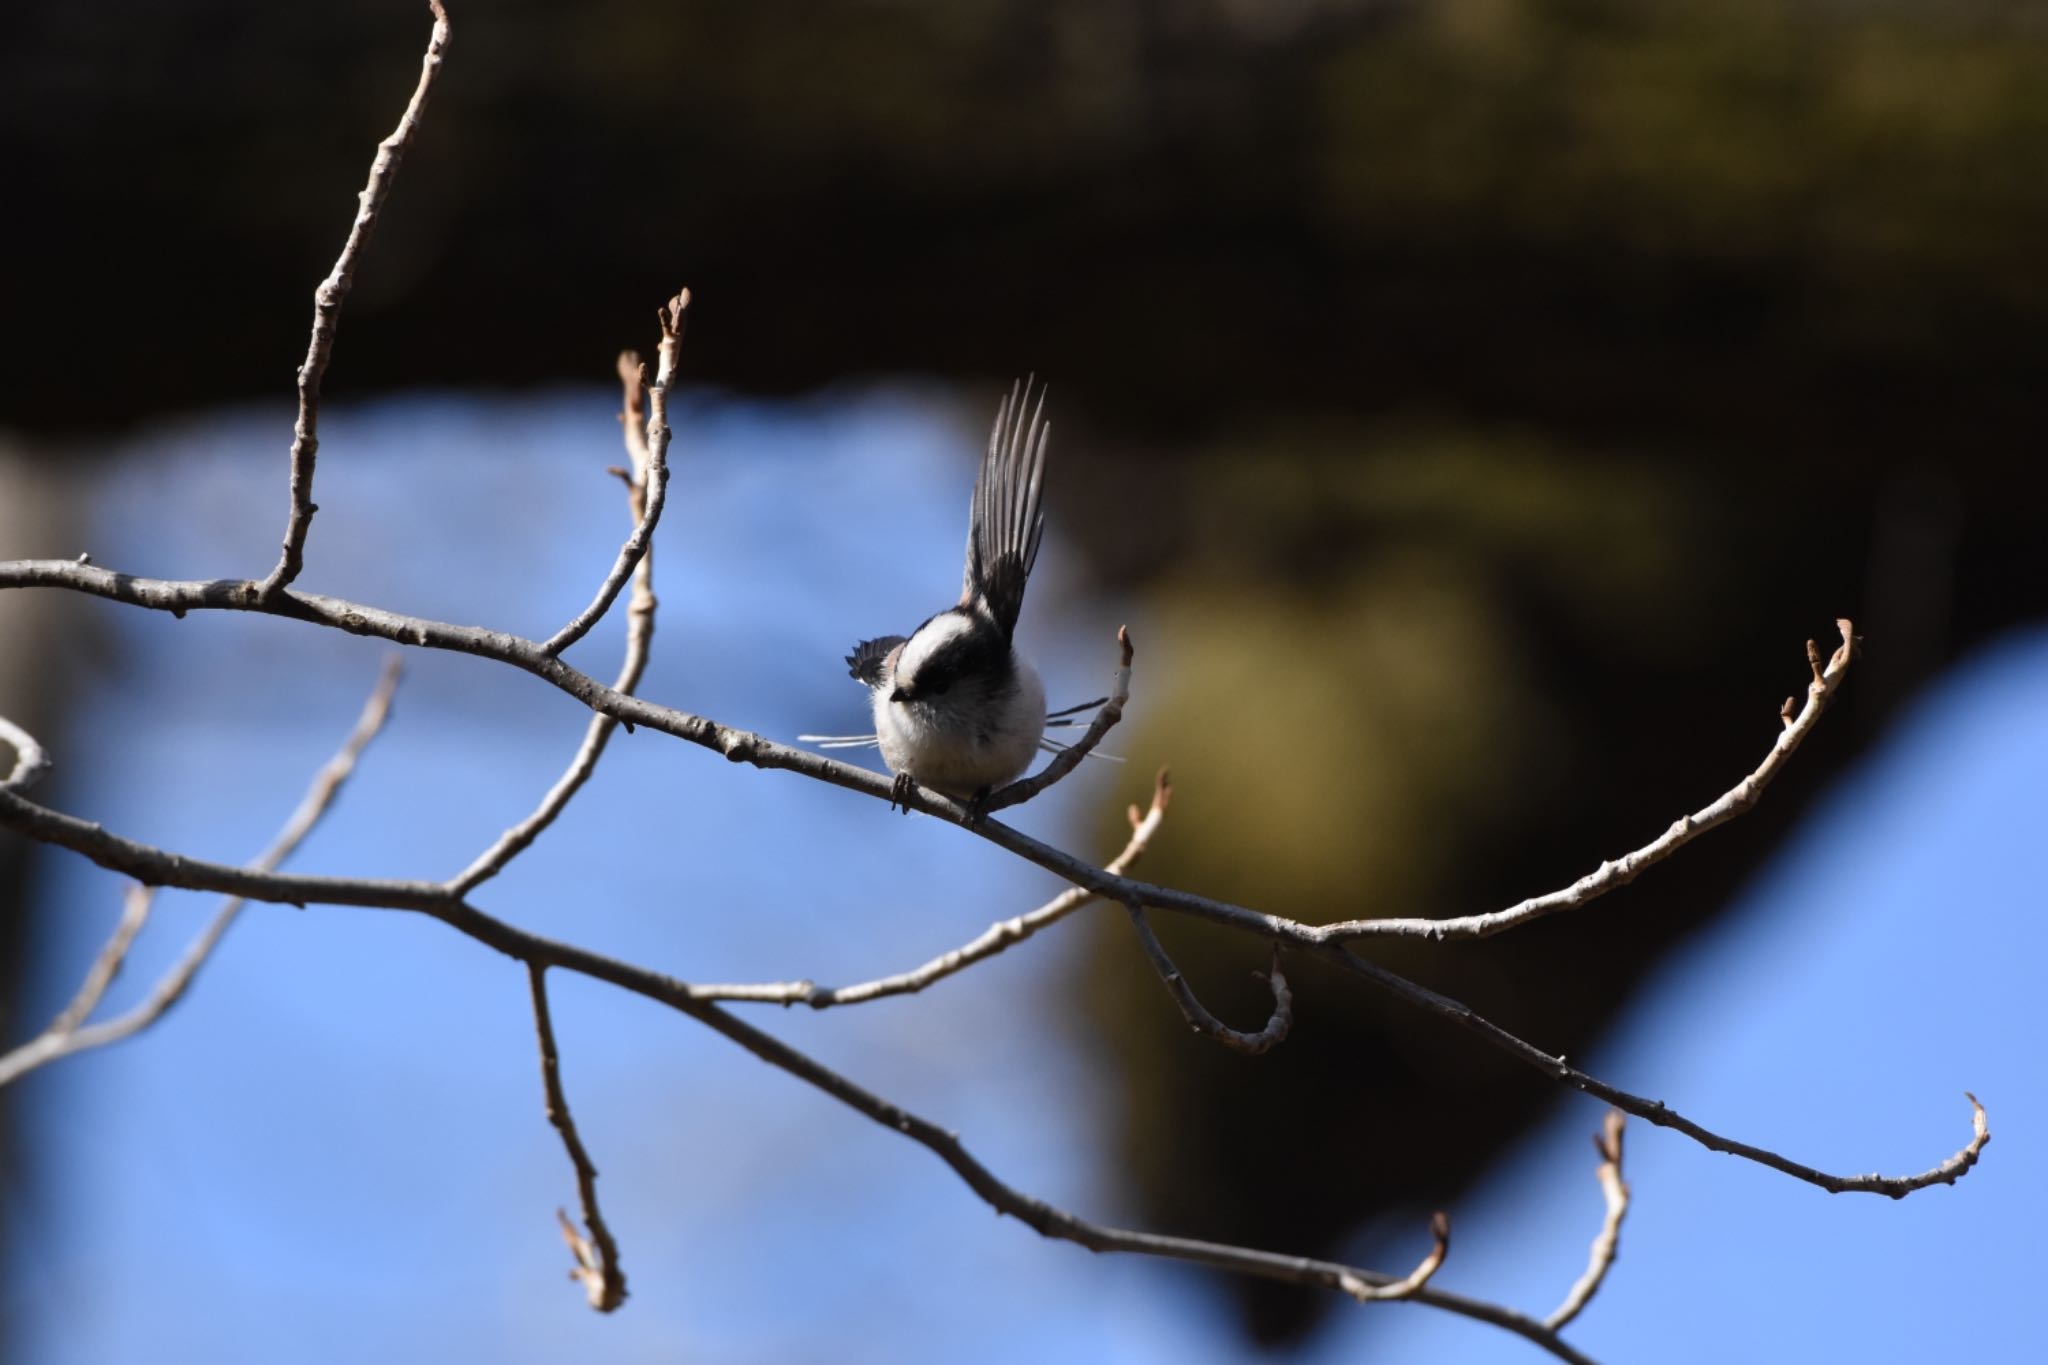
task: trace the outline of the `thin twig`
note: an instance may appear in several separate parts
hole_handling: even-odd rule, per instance
[[[1442,1265],[1448,1253],[1450,1242],[1450,1224],[1448,1214],[1440,1210],[1432,1215],[1431,1226],[1433,1248],[1406,1278],[1392,1283],[1369,1284],[1361,1280],[1340,1281],[1339,1287],[1361,1302],[1394,1301],[1412,1298],[1426,1285]]]
[[[0,1056],[0,1087],[49,1061],[126,1039],[156,1023],[182,997],[246,902],[241,896],[231,896],[141,1003],[112,1019],[89,1025],[84,1022],[98,1005],[149,915],[155,889],[145,884],[129,889],[120,921],[91,966],[76,996],[41,1035]],[[344,744],[315,775],[305,795],[272,844],[249,865],[254,873],[273,872],[300,844],[329,809],[362,753],[384,726],[402,670],[399,656],[389,658]]]
[[[1274,997],[1273,1011],[1266,1025],[1256,1033],[1245,1033],[1226,1026],[1203,1006],[1144,917],[1143,909],[1135,905],[1125,907],[1147,958],[1160,977],[1191,1028],[1234,1051],[1256,1057],[1285,1040],[1292,1024],[1291,993],[1280,967],[1278,947],[1273,950],[1271,966],[1265,977]]]
[[[1623,1141],[1626,1116],[1620,1109],[1610,1109],[1592,1142],[1602,1158],[1596,1172],[1606,1206],[1602,1224],[1592,1243],[1587,1269],[1572,1286],[1562,1303],[1544,1322],[1553,1331],[1560,1330],[1580,1314],[1599,1289],[1618,1254],[1618,1238],[1630,1201],[1630,1192],[1622,1173]]]
[[[976,807],[978,815],[986,815],[1027,801],[1063,778],[1077,767],[1119,721],[1129,698],[1134,651],[1127,627],[1120,626],[1118,631],[1119,663],[1113,677],[1111,692],[1082,736],[1073,744],[1062,749],[1041,772],[1013,783],[993,793]]]
[[[1315,949],[1319,956],[1354,972],[1394,994],[1465,1029],[1560,1084],[1581,1091],[1658,1126],[1678,1131],[1709,1149],[1743,1158],[1834,1193],[1872,1193],[1897,1198],[1935,1184],[1952,1184],[1973,1167],[1990,1139],[1987,1116],[1974,1095],[1964,1092],[1973,1112],[1973,1138],[1962,1148],[1933,1168],[1915,1175],[1890,1177],[1879,1174],[1840,1177],[1790,1160],[1774,1152],[1720,1135],[1679,1113],[1660,1101],[1646,1099],[1609,1085],[1544,1052],[1475,1013],[1468,1006],[1437,993],[1334,945]]]
[[[351,288],[358,259],[374,231],[382,206],[418,127],[438,75],[450,37],[450,24],[441,0],[427,0],[435,18],[417,86],[395,130],[378,147],[350,232],[329,276],[316,289],[314,314],[307,355],[298,374],[298,414],[290,457],[290,509],[280,560],[258,588],[262,598],[271,599],[294,581],[302,569],[304,549],[317,505],[311,500],[318,444],[317,426],[322,381],[330,359],[341,311]]]
[[[820,987],[808,981],[733,985],[692,985],[692,997],[701,1001],[739,1001],[788,1005],[801,1003],[818,1009],[919,992],[932,984],[1014,946],[1099,898],[1095,893],[1075,886],[1034,911],[995,923],[975,939],[912,970],[847,987]],[[1119,876],[1142,857],[1165,816],[1172,792],[1166,768],[1157,773],[1150,808],[1142,813],[1134,804],[1126,812],[1133,831],[1124,849],[1105,869]]]
[[[599,711],[589,721],[582,741],[567,768],[532,813],[512,827],[447,884],[452,893],[462,897],[506,867],[548,828],[592,775],[620,721]],[[619,357],[618,369],[625,395],[621,421],[631,469],[615,469],[627,487],[629,517],[637,526],[643,522],[653,460],[645,422],[646,372],[637,354],[628,350]],[[653,550],[647,545],[634,568],[627,612],[626,647],[621,669],[612,686],[619,694],[631,695],[642,678],[648,660],[658,602],[653,590]]]
[[[35,785],[53,767],[51,759],[35,737],[22,727],[0,715],[0,742],[5,742],[14,752],[14,762],[6,777],[0,780],[0,791],[26,791]]]
[[[672,432],[667,420],[667,398],[676,372],[690,292],[684,288],[656,313],[661,332],[656,376],[648,388],[644,467],[638,473],[644,489],[635,525],[594,598],[580,613],[539,647],[543,656],[553,658],[588,633],[606,613],[648,550],[663,508],[669,476],[667,454]]]
[[[132,884],[124,894],[122,912],[114,930],[94,960],[74,997],[46,1028],[46,1033],[67,1034],[77,1029],[99,1005],[108,987],[121,970],[134,940],[148,920],[155,896],[155,889]]]
[[[1395,936],[1440,939],[1486,938],[1548,914],[1576,909],[1626,884],[1700,835],[1749,811],[1814,727],[1838,691],[1855,654],[1856,640],[1850,620],[1837,621],[1842,643],[1824,665],[1815,642],[1808,640],[1806,650],[1812,674],[1804,706],[1795,712],[1790,698],[1781,710],[1782,729],[1761,764],[1734,787],[1698,811],[1680,818],[1655,840],[1596,869],[1569,886],[1498,911],[1449,919],[1399,918],[1354,920],[1325,927],[1334,940]]]
[[[560,1229],[578,1264],[569,1275],[583,1285],[591,1308],[607,1314],[618,1308],[627,1297],[625,1276],[620,1266],[617,1244],[598,1207],[596,1185],[598,1173],[580,1137],[561,1082],[559,1055],[552,1025],[545,981],[546,964],[529,960],[529,981],[545,1094],[547,1119],[557,1130],[575,1170],[580,1204],[589,1235],[585,1237],[562,1210],[557,1210]]]

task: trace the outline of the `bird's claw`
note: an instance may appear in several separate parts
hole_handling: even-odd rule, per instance
[[[908,773],[897,773],[893,780],[891,789],[890,810],[900,809],[906,815],[912,811],[911,800],[916,784]]]
[[[992,791],[992,787],[984,786],[975,792],[964,804],[962,822],[965,827],[972,828],[979,825],[986,816],[986,806]]]

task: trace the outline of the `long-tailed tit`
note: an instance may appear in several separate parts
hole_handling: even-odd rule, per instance
[[[906,798],[912,782],[970,802],[1020,775],[1047,741],[1044,688],[1036,669],[1014,649],[1013,635],[1043,531],[1042,490],[1049,426],[1043,419],[1044,390],[1032,406],[1029,382],[1014,386],[999,408],[973,490],[963,589],[957,604],[926,619],[908,637],[891,635],[860,642],[846,660],[852,677],[870,687],[875,734],[863,736],[800,736],[824,747],[877,747],[896,778],[897,797]]]

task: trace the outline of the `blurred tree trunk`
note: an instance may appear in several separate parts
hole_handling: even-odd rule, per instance
[[[59,620],[67,610],[76,618],[78,605],[51,593],[0,593],[0,712],[21,724],[54,751],[62,714],[78,674],[79,653],[72,645],[77,633]],[[0,436],[0,552],[12,557],[76,555],[82,521],[83,483],[66,475],[64,461],[34,454]],[[36,904],[36,875],[40,862],[28,841],[0,832],[0,1031],[0,1047],[47,1022],[30,1018],[24,1007],[22,984],[34,942],[31,910]],[[29,1180],[20,1166],[22,1147],[15,1142],[14,1117],[19,1088],[0,1089],[0,1260],[4,1260]],[[11,1325],[0,1315],[0,1358],[11,1335]]]

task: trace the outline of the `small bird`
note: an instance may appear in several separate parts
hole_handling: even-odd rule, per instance
[[[1041,748],[1058,748],[1044,737],[1046,727],[1095,702],[1047,717],[1044,688],[1036,669],[1014,648],[1013,636],[1043,532],[1042,488],[1049,426],[1043,419],[1044,389],[1033,405],[1030,380],[1014,386],[1000,406],[974,486],[962,592],[957,604],[928,618],[907,637],[894,635],[861,641],[846,658],[851,677],[870,687],[875,734],[862,736],[799,736],[830,748],[877,746],[896,779],[895,796],[907,812],[909,789],[915,783],[974,804],[1022,773]]]

